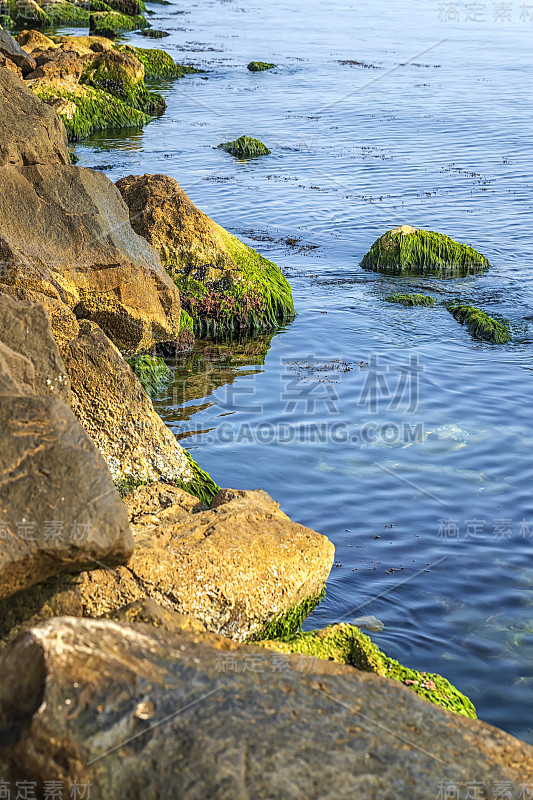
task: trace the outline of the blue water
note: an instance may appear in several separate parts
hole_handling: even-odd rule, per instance
[[[473,700],[481,718],[533,743],[531,688],[533,681],[532,319],[531,254],[532,20],[520,19],[522,3],[511,3],[511,21],[493,18],[499,4],[485,4],[485,20],[467,20],[467,6],[421,0],[415,5],[404,0],[356,3],[278,0],[245,6],[237,0],[205,0],[196,4],[151,5],[153,26],[172,33],[159,43],[132,34],[129,39],[142,46],[163,46],[179,61],[209,70],[163,87],[168,112],[141,132],[99,136],[76,148],[82,166],[109,164],[109,177],[162,172],[173,176],[202,210],[280,265],[291,282],[298,317],[273,337],[267,353],[211,348],[177,367],[175,383],[156,401],[157,410],[205,469],[223,486],[266,489],[292,518],[325,534],[336,544],[336,559],[324,601],[305,625],[308,629],[372,614],[385,628],[371,637],[386,653],[417,669],[443,673]],[[379,233],[405,223],[446,233],[481,250],[493,266],[482,276],[451,280],[389,278],[361,270],[359,262]],[[477,342],[443,309],[406,309],[383,302],[384,294],[405,289],[430,293],[439,301],[458,296],[510,321],[514,341],[502,347]],[[258,137],[273,150],[269,157],[240,163],[215,146],[244,134]],[[251,59],[275,62],[276,70],[253,75],[244,68]],[[460,20],[443,20],[454,6]]]

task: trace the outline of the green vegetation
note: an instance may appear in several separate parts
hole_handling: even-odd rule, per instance
[[[473,248],[454,241],[448,236],[431,231],[417,230],[408,226],[404,226],[387,232],[376,241],[360,263],[363,268],[375,271],[410,274],[436,274],[440,276],[462,276],[479,272],[490,267],[488,260]]]
[[[0,26],[6,30],[11,30],[15,27],[15,23],[13,19],[9,16],[5,14],[0,14]]]
[[[141,127],[150,121],[150,116],[143,112],[128,105],[119,98],[99,89],[88,86],[75,86],[71,89],[62,89],[51,86],[42,86],[36,85],[33,89],[37,96],[45,102],[59,98],[76,106],[76,111],[72,115],[62,110],[60,106],[55,108],[63,121],[70,141],[78,141],[88,136],[94,131],[109,128],[128,128]]]
[[[89,63],[81,77],[81,83],[106,92],[118,98],[131,108],[153,116],[161,115],[166,107],[165,100],[159,93],[148,91],[142,78],[135,79],[135,75],[128,75],[128,70],[123,64],[115,62],[108,58],[103,58]]]
[[[507,323],[497,321],[488,315],[483,311],[473,306],[469,305],[453,303],[448,303],[446,307],[456,320],[467,327],[468,331],[477,338],[494,343],[499,344],[507,343],[511,338],[509,328]]]
[[[207,472],[203,471],[184,447],[183,451],[193,472],[193,477],[191,481],[175,480],[176,485],[185,491],[201,500],[206,506],[210,506],[213,499],[220,490],[220,488],[212,479]]]
[[[398,303],[407,306],[434,306],[435,301],[432,297],[420,294],[396,294],[387,296],[383,299],[390,303]]]
[[[272,69],[276,67],[276,65],[267,62],[253,61],[247,65],[248,70],[255,72],[263,71]]]
[[[83,27],[87,27],[89,23],[90,13],[86,6],[78,5],[71,3],[50,3],[45,6],[46,12],[50,19],[49,25],[57,26],[62,24]]]
[[[245,332],[252,333],[275,329],[282,322],[295,316],[290,285],[276,265],[225,231],[223,235],[225,249],[237,266],[236,278],[228,270],[220,280],[204,282],[186,273],[169,271],[179,289],[183,309],[193,318],[195,335],[216,338],[225,335],[231,335]],[[198,275],[201,270],[196,270],[194,274]]]
[[[317,597],[305,599],[302,603],[286,612],[279,614],[266,623],[248,639],[248,643],[259,642],[266,642],[272,640],[285,639],[290,637],[298,631],[305,620],[319,604],[326,595],[326,588],[324,587],[322,591]]]
[[[143,65],[145,69],[145,73],[147,77],[161,78],[179,78],[189,73],[204,72],[193,67],[176,64],[170,55],[164,51],[159,49],[133,47],[129,44],[115,47],[119,51],[132,53]]]
[[[271,151],[259,140],[246,136],[242,136],[235,141],[219,144],[218,148],[223,150],[240,159],[251,158],[270,154]]]
[[[262,646],[277,652],[301,654],[352,666],[357,669],[387,677],[402,683],[407,686],[419,696],[437,705],[467,717],[476,718],[476,711],[471,701],[455,688],[449,681],[437,674],[421,672],[403,666],[380,651],[371,639],[354,626],[347,624],[337,624],[319,631],[301,632],[288,636],[282,633],[281,637],[259,642]]]
[[[128,16],[115,12],[98,12],[90,15],[89,20],[89,25],[90,29],[94,34],[98,35],[101,30],[104,29],[115,31],[123,30],[127,31],[131,31],[150,27],[149,23],[143,15]]]
[[[139,379],[147,394],[152,397],[160,391],[167,382],[171,379],[172,375],[171,371],[165,362],[163,358],[146,354],[131,357],[126,359],[129,364]]]

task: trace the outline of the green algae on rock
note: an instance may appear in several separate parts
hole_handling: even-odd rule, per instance
[[[43,6],[51,22],[49,24],[53,26],[62,25],[69,25],[86,28],[89,24],[90,12],[87,8],[87,4],[79,5],[72,3],[51,3]]]
[[[162,357],[145,354],[143,355],[133,356],[126,359],[139,379],[147,394],[151,397],[158,393],[169,380],[171,376],[171,371]]]
[[[324,586],[321,592],[315,597],[305,599],[304,601],[288,611],[278,615],[272,619],[267,623],[248,640],[250,643],[267,642],[273,640],[286,639],[297,633],[300,629],[303,623],[326,596],[326,587]]]
[[[295,315],[290,286],[278,267],[273,263],[246,245],[201,212],[173,179],[163,175],[127,176],[116,183],[129,209],[132,228],[156,248],[163,264],[179,289],[183,307],[193,319],[195,334],[218,338],[224,335],[247,332],[252,333],[275,329],[279,324]]]
[[[45,85],[36,85],[32,89],[40,99],[54,107],[64,124],[70,141],[78,141],[90,135],[93,131],[102,130],[110,127],[123,128],[141,128],[150,121],[151,117],[147,114],[130,106],[121,99],[95,87],[73,84],[63,88]]]
[[[151,27],[149,22],[142,15],[128,16],[113,11],[111,12],[97,12],[90,15],[89,22],[90,30],[98,34],[101,29],[109,29],[115,31],[123,30],[130,31]]]
[[[482,310],[470,305],[454,303],[448,303],[446,307],[456,320],[465,326],[474,337],[497,344],[503,344],[509,342],[511,338],[510,332],[507,323],[499,322],[488,315]]]
[[[142,48],[129,45],[117,45],[116,49],[122,52],[130,52],[143,64],[146,76],[157,78],[179,78],[190,73],[202,73],[205,71],[189,66],[176,64],[170,55],[166,52],[160,49],[152,48]]]
[[[154,116],[162,114],[166,106],[164,99],[160,94],[148,91],[144,83],[145,69],[142,63],[132,53],[109,50],[98,54],[94,58],[85,69],[81,78],[82,83],[104,91],[109,94],[117,97],[132,108]]]
[[[376,240],[361,262],[361,267],[379,272],[419,275],[431,274],[443,277],[463,276],[480,272],[488,268],[490,264],[486,258],[470,246],[456,242],[448,236],[435,232],[416,229],[407,224],[387,232]]]
[[[256,72],[268,70],[275,68],[277,65],[266,62],[253,61],[248,64],[247,69],[253,72]]]
[[[476,719],[476,712],[472,702],[444,678],[437,674],[421,672],[403,666],[380,651],[370,638],[353,625],[341,623],[316,631],[300,632],[283,640],[260,641],[261,646],[282,653],[297,653],[352,666],[360,670],[391,678],[404,684],[418,695],[435,704],[464,716]]]
[[[260,140],[243,135],[239,138],[231,142],[222,143],[217,147],[240,159],[244,159],[257,157],[270,154],[271,152]]]
[[[427,307],[434,306],[435,302],[434,298],[426,295],[418,294],[396,294],[392,295],[389,295],[384,298],[385,301],[391,303],[397,303],[406,306],[423,306]]]

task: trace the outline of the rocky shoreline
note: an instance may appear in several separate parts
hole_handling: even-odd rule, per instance
[[[437,796],[439,782],[510,781],[518,786],[533,779],[533,748],[477,720],[472,703],[442,677],[409,669],[388,658],[352,625],[301,634],[300,625],[320,600],[334,559],[334,547],[325,536],[291,521],[265,492],[219,488],[191,458],[160,419],[135,371],[135,358],[191,346],[192,336],[267,332],[295,314],[289,285],[279,269],[199,211],[175,181],[164,175],[128,176],[114,185],[104,174],[72,165],[67,143],[110,121],[99,114],[102,104],[136,123],[163,107],[143,83],[149,62],[137,48],[113,44],[109,36],[48,38],[39,31],[24,31],[18,43],[2,29],[0,76],[0,381],[2,430],[0,502],[0,634],[2,649],[0,778],[11,786],[31,782],[34,797],[45,798],[48,782],[62,783],[67,794],[83,784],[94,798],[308,798]],[[108,32],[120,13],[94,5],[92,29]],[[121,7],[134,21],[143,8]]]

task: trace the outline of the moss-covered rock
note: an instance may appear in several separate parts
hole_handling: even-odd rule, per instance
[[[127,52],[131,53],[143,64],[146,76],[158,78],[179,78],[190,72],[202,72],[192,67],[187,67],[176,64],[170,55],[162,50],[154,48],[144,48],[134,47],[130,45],[118,45],[117,49],[123,52]]]
[[[6,30],[13,30],[15,27],[15,23],[13,19],[9,15],[5,14],[0,14],[0,27]]]
[[[260,140],[246,136],[243,136],[231,142],[222,143],[217,147],[240,159],[244,159],[257,157],[270,154],[270,151]]]
[[[63,88],[44,85],[38,85],[33,87],[35,93],[40,99],[54,107],[63,121],[70,141],[77,141],[88,136],[94,131],[110,128],[139,128],[150,122],[150,116],[140,110],[134,108],[127,104],[118,97],[114,96],[107,92],[90,86],[74,85]]]
[[[454,241],[450,237],[436,232],[417,229],[406,225],[389,231],[376,240],[361,262],[363,268],[379,272],[396,273],[415,275],[432,274],[444,277],[465,275],[477,273],[486,269],[490,266],[486,258],[471,247]]]
[[[253,61],[248,64],[247,69],[253,72],[256,72],[268,70],[275,68],[277,65],[266,62]]]
[[[50,27],[52,24],[52,20],[45,10],[33,0],[17,0],[19,1],[9,5],[10,14],[15,23],[15,27],[27,27],[30,25],[36,27]]]
[[[86,67],[81,78],[81,82],[119,98],[130,107],[154,116],[164,112],[166,105],[164,100],[160,94],[148,91],[144,82],[145,70],[143,64],[131,53],[108,50],[96,55]]]
[[[427,307],[434,306],[435,302],[434,298],[426,295],[418,294],[395,294],[393,295],[389,295],[384,298],[388,303],[397,303],[406,306],[425,306]]]
[[[117,31],[123,30],[126,31],[131,31],[150,27],[150,24],[143,15],[129,16],[115,12],[98,12],[90,15],[89,22],[90,30],[95,32],[96,34],[103,29]]]
[[[159,39],[168,37],[171,34],[168,32],[163,30],[149,29],[145,29],[140,32],[143,36],[154,39]]]
[[[488,315],[482,310],[470,305],[454,303],[449,303],[446,307],[456,320],[465,326],[472,335],[477,338],[486,341],[498,344],[507,343],[511,338],[510,332],[507,323],[497,321]]]
[[[265,642],[266,647],[271,640],[285,640],[297,633],[306,619],[320,603],[326,594],[326,587],[324,586],[321,592],[315,597],[309,598],[283,614],[278,615],[262,626],[260,630],[256,631],[249,641],[252,642]]]
[[[460,692],[446,679],[437,674],[422,672],[402,666],[397,661],[386,656],[371,640],[356,627],[348,624],[337,624],[318,631],[300,632],[283,640],[270,640],[260,642],[262,646],[280,653],[299,653],[352,666],[360,670],[391,678],[404,684],[421,697],[437,705],[467,717],[476,718],[476,711],[471,701]]]
[[[295,315],[290,286],[278,267],[225,230],[200,211],[172,178],[162,175],[152,175],[123,177],[117,184],[130,210],[130,221],[135,231],[155,247],[164,265],[180,290],[182,305],[193,319],[195,334],[216,337],[229,333],[254,332],[275,329],[280,323]]]
[[[90,13],[86,5],[79,5],[67,2],[65,3],[51,3],[47,4],[43,7],[50,20],[52,26],[63,25],[69,25],[79,27],[87,27],[89,23]]]

